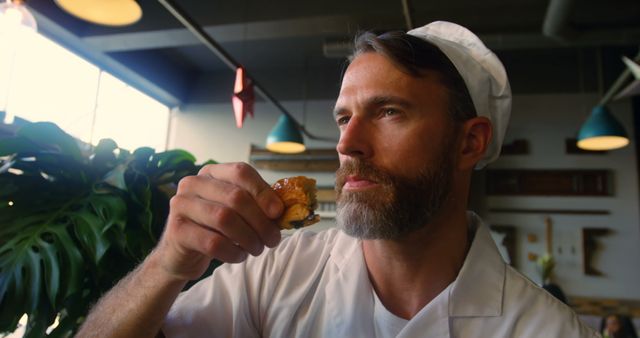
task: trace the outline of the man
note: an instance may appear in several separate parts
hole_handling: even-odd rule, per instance
[[[160,331],[168,337],[595,337],[595,333],[579,322],[574,312],[503,263],[487,229],[475,214],[466,212],[471,171],[497,158],[510,111],[510,89],[504,68],[496,56],[465,28],[448,22],[436,22],[404,34],[362,35],[344,77],[334,113],[341,136],[337,147],[341,163],[335,179],[338,195],[337,228],[316,234],[302,231],[282,241],[273,220],[282,212],[282,204],[256,171],[244,164],[227,164],[204,167],[199,175],[183,179],[173,200],[166,230],[156,250],[95,307],[79,336],[153,337]],[[202,275],[212,258],[238,264],[224,264],[211,276],[177,297],[187,281]]]

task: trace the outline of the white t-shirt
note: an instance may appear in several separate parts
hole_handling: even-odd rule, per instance
[[[218,268],[212,276],[198,283],[187,292],[180,295],[167,315],[163,331],[168,337],[376,337],[376,307],[361,248],[361,242],[346,235],[336,228],[317,233],[301,231],[286,239],[277,247],[239,264],[226,264]],[[475,214],[469,213],[469,221],[475,235],[468,254],[456,280],[397,331],[396,337],[564,337],[597,337],[595,332],[580,322],[571,309],[528,280],[503,262],[488,230]]]
[[[374,309],[374,320],[375,338],[387,338],[396,337],[400,331],[404,328],[409,321],[399,317],[388,311],[382,303],[374,290],[373,289]]]

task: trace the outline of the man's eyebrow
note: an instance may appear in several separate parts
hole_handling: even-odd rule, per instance
[[[395,104],[406,108],[412,106],[412,103],[408,100],[398,96],[388,96],[375,96],[367,100],[367,105],[376,106],[380,106],[388,104]]]
[[[382,106],[388,104],[394,104],[404,108],[408,108],[414,105],[408,100],[399,96],[387,95],[377,95],[379,96],[374,96],[368,99],[364,104],[368,107],[375,107]],[[333,116],[336,117],[349,109],[339,106],[335,106],[333,112]]]

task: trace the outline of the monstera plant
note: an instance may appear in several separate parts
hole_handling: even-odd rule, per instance
[[[19,319],[25,314],[29,315],[24,337],[67,337],[73,335],[91,306],[106,291],[145,257],[154,246],[162,231],[168,212],[168,203],[180,178],[197,173],[200,167],[194,163],[196,159],[186,151],[176,150],[156,153],[152,148],[139,148],[131,153],[118,147],[114,141],[105,138],[95,148],[83,145],[52,123],[25,124],[11,137],[0,139],[0,332],[10,332],[16,329]],[[59,324],[52,330],[47,330],[57,318]]]

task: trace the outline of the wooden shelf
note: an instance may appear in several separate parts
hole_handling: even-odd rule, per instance
[[[335,172],[339,166],[338,154],[335,148],[309,149],[302,153],[294,154],[279,154],[271,152],[265,149],[256,147],[252,145],[250,152],[250,162],[255,168],[260,169],[279,171],[292,171],[315,172]]]
[[[612,173],[607,170],[539,170],[517,169],[496,169],[494,170],[488,170],[486,176],[486,191],[487,195],[527,195],[550,196],[608,196],[612,195],[611,186],[610,182]]]

